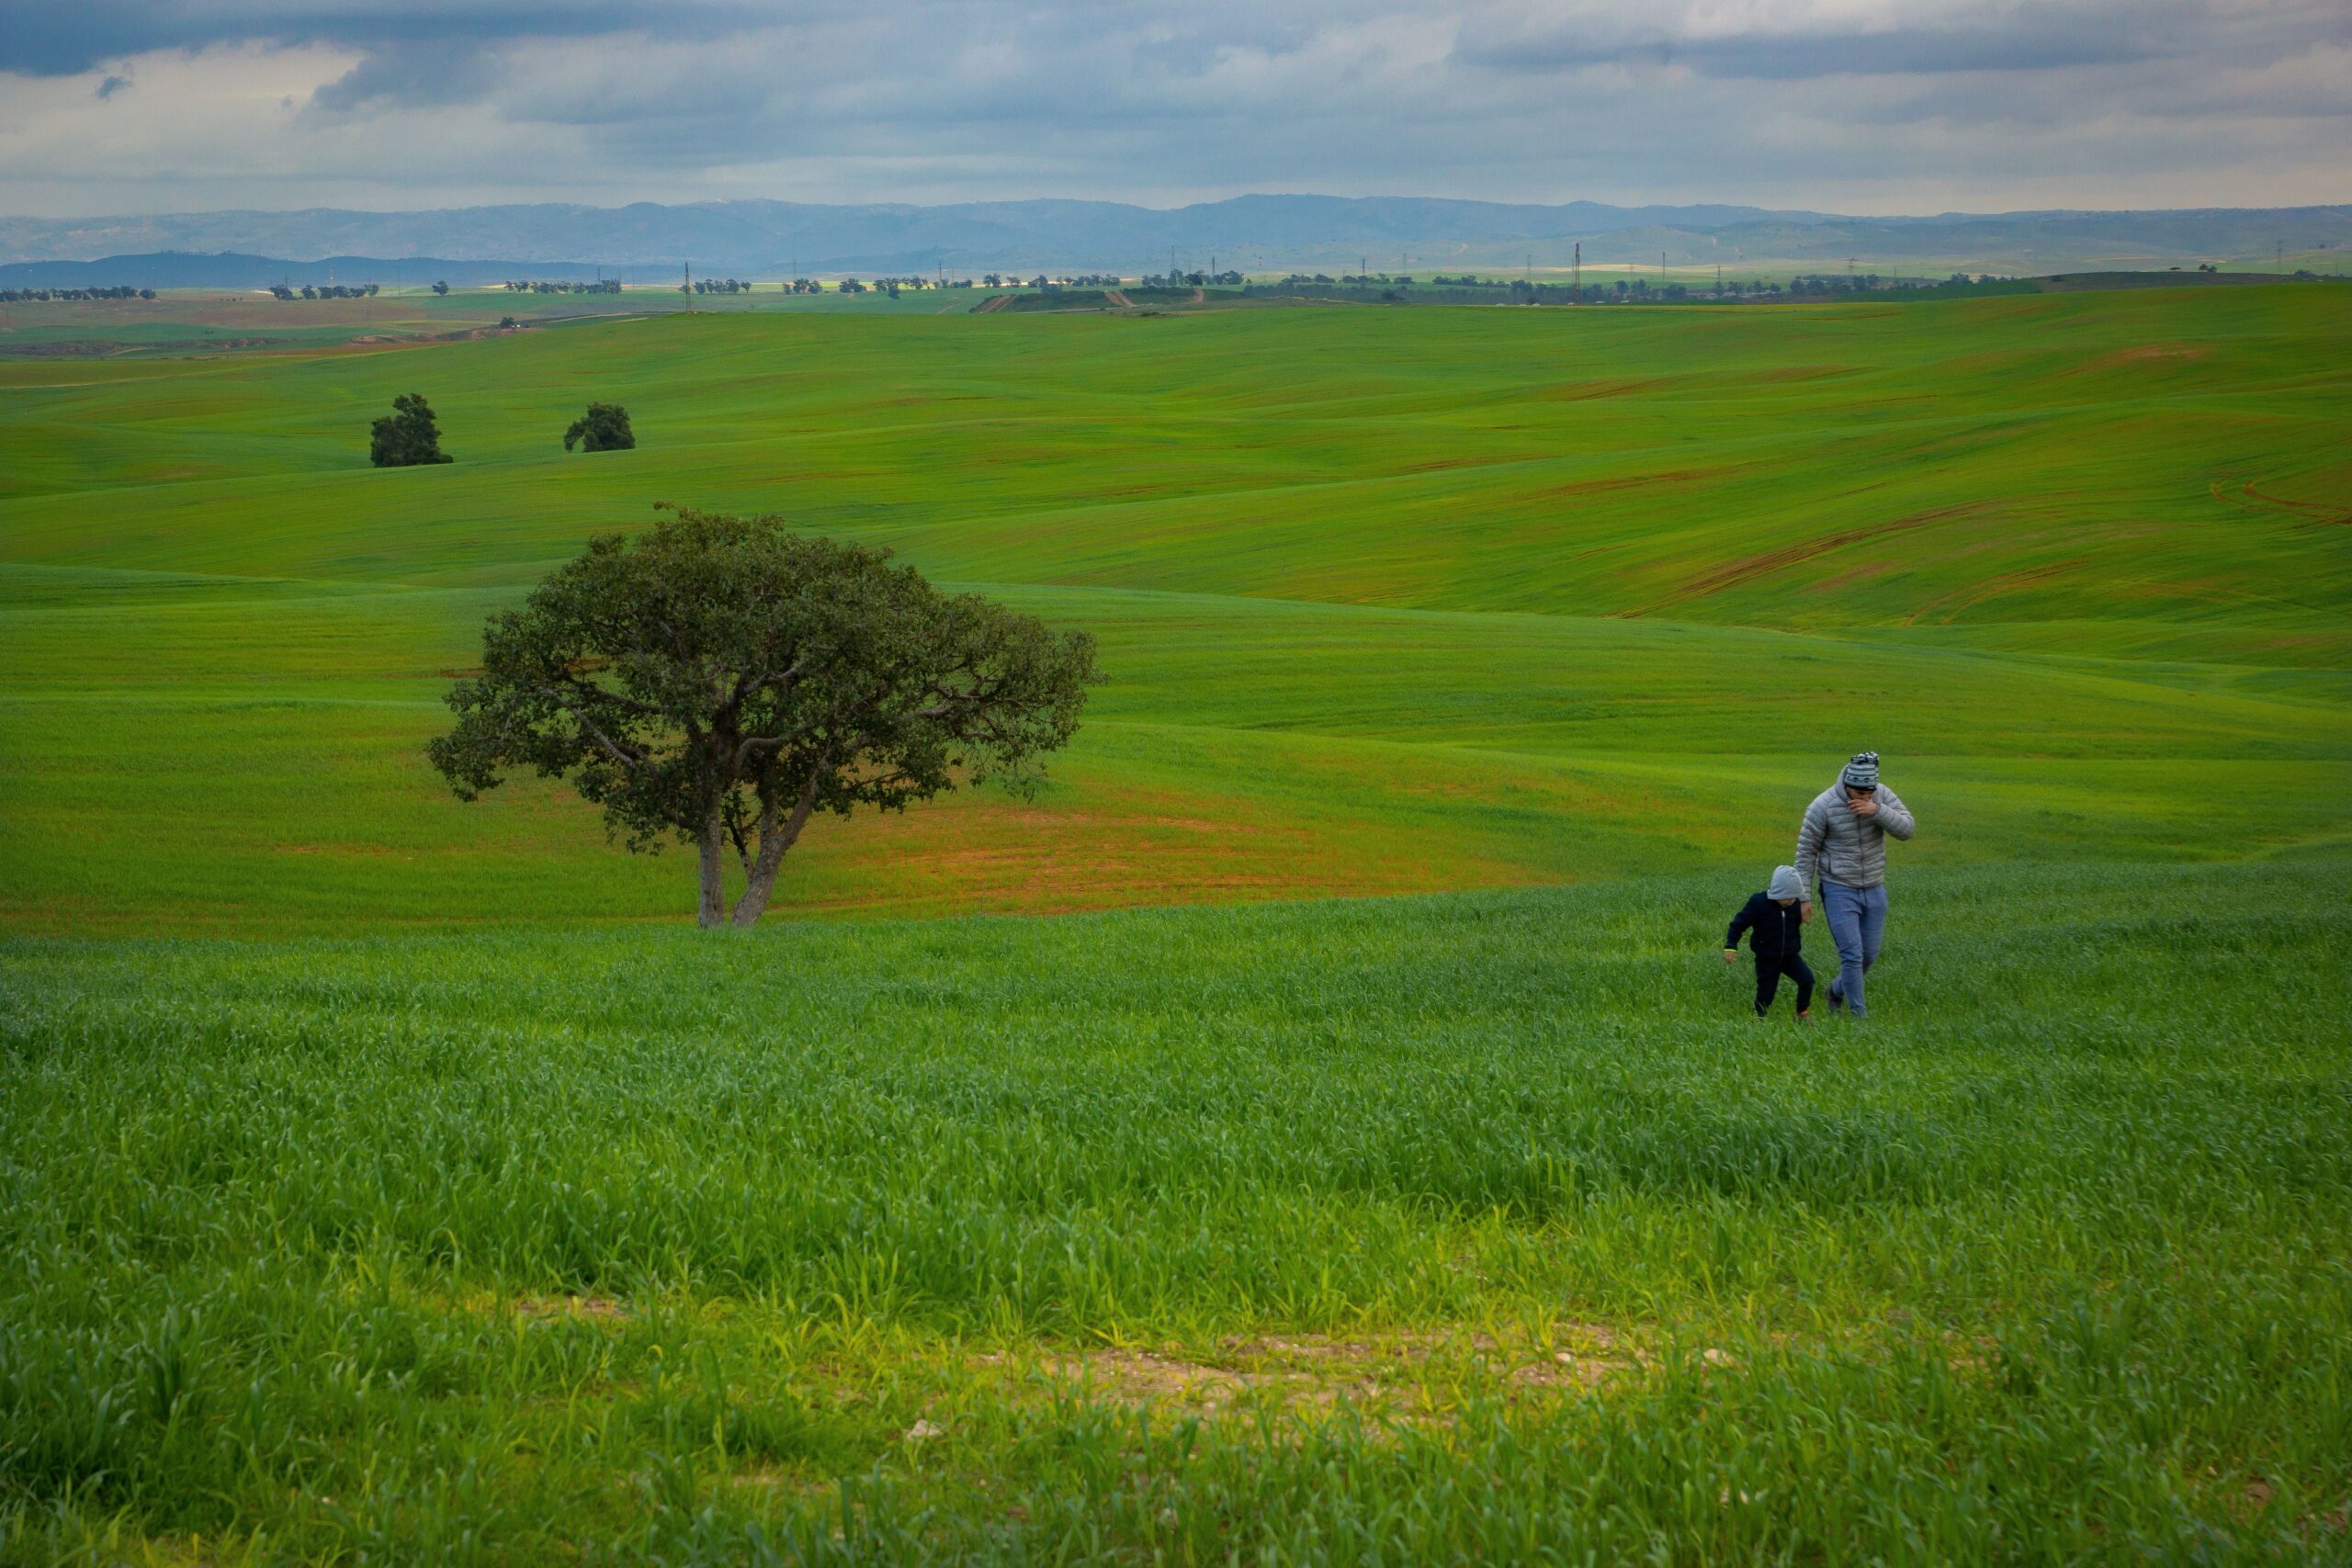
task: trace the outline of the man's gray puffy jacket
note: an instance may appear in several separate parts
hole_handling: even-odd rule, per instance
[[[1809,892],[1823,879],[1859,888],[1878,887],[1885,879],[1885,837],[1909,840],[1915,830],[1915,819],[1897,795],[1882,783],[1875,792],[1879,810],[1871,817],[1857,816],[1849,807],[1842,784],[1835,784],[1814,799],[1805,811],[1797,840],[1796,864],[1801,883]]]

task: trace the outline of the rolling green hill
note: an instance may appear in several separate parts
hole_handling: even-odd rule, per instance
[[[775,311],[619,320],[423,346],[0,364],[0,1564],[342,1562],[2261,1562],[2344,1557],[2352,1506],[2352,968],[2351,295],[2256,287],[1731,310],[1285,310],[1150,318]],[[1107,681],[1037,802],[981,794],[810,832],[762,931],[694,931],[689,863],[623,854],[577,799],[527,782],[461,807],[419,755],[490,615],[596,532],[643,525],[656,500],[781,513],[1098,635]],[[1869,1021],[1757,1022],[1717,944],[1845,752],[1868,744],[1917,813]],[[450,466],[370,470],[367,422],[412,389],[440,411]],[[629,406],[638,450],[567,457],[560,432],[592,397]]]
[[[5,919],[17,930],[277,931],[504,919],[666,917],[684,908],[685,865],[619,856],[577,802],[526,784],[471,810],[447,799],[417,755],[481,620],[597,531],[641,525],[657,499],[760,511],[889,546],[936,578],[981,586],[1102,636],[1109,677],[1050,796],[1028,808],[987,796],[813,833],[787,872],[782,909],[1020,910],[1571,880],[1784,857],[1793,809],[1843,751],[1874,744],[1933,822],[1917,859],[2277,853],[2345,840],[2352,587],[2346,298],[2284,288],[1734,311],[1297,310],[1149,320],[708,315],[628,321],[407,350],[0,367],[0,655]],[[430,393],[458,461],[439,469],[368,469],[366,422],[408,389]],[[592,396],[628,402],[642,441],[633,453],[567,457],[560,431]]]

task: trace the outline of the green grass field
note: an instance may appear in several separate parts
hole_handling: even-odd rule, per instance
[[[1082,1560],[2215,1561],[2352,1556],[2352,295],[2252,287],[1727,310],[1272,310],[1139,318],[781,310],[664,314],[413,347],[0,361],[0,1562]],[[582,803],[527,782],[460,806],[422,760],[484,620],[598,531],[644,526],[655,501],[779,513],[1098,636],[1107,681],[1036,802],[985,794],[810,829],[759,932],[692,931],[692,862],[622,853]],[[1917,814],[1869,1025],[1756,1023],[1717,943],[1846,751],[1869,745]],[[433,399],[451,466],[370,470],[366,423],[409,389]],[[567,457],[560,434],[591,397],[628,404],[639,450]]]
[[[1844,751],[1876,744],[1954,829],[1922,838],[1917,861],[2282,853],[2344,841],[2352,562],[2344,515],[2348,299],[2283,288],[1733,312],[1286,311],[1156,320],[679,315],[394,352],[9,366],[0,444],[0,586],[5,598],[0,919],[23,931],[266,933],[504,920],[663,918],[688,907],[689,868],[608,851],[587,808],[528,785],[471,810],[449,802],[418,754],[483,619],[597,530],[643,525],[656,500],[763,511],[894,546],[916,566],[1097,631],[1109,680],[1053,794],[1032,808],[988,798],[813,834],[786,872],[786,907],[938,913],[1549,883],[1782,857],[1793,809]],[[368,468],[366,421],[413,385],[435,398],[456,463],[430,471]],[[634,453],[566,456],[559,433],[592,395],[627,400],[643,442]]]

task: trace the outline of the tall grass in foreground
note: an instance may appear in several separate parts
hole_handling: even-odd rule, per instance
[[[1586,1561],[2344,1557],[2352,1480],[2352,931],[2340,864],[1917,874],[1903,880],[1870,1027],[1758,1025],[1714,953],[1737,881],[1017,922],[795,925],[714,942],[680,931],[283,945],[11,943],[0,953],[0,1559],[514,1562],[605,1554],[695,1561],[1284,1557],[1388,1562],[1477,1555]]]

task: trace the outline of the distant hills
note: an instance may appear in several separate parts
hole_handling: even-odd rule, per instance
[[[2352,247],[2352,205],[2267,209],[2074,210],[1873,218],[1723,205],[1619,207],[1586,201],[1525,205],[1413,197],[1251,196],[1165,210],[1095,201],[1040,200],[920,206],[737,201],[607,208],[544,203],[388,213],[322,209],[77,219],[0,218],[0,279],[12,287],[66,287],[110,282],[243,288],[280,281],[490,281],[509,276],[590,276],[600,269],[649,282],[690,263],[699,272],[737,274],[1014,270],[1158,271],[1174,258],[1184,265],[1410,270],[1563,265],[1580,242],[1587,260],[1736,265],[1746,260],[1967,262],[2005,271],[2044,272],[2095,264],[2153,265]]]
[[[203,254],[166,251],[107,256],[94,260],[50,260],[0,264],[0,288],[55,288],[105,287],[124,283],[151,288],[213,288],[249,289],[282,283],[293,286],[333,284],[419,285],[443,280],[455,286],[493,284],[519,278],[550,281],[594,277],[600,270],[593,264],[527,261],[477,261],[423,256],[395,258],[340,255],[308,261],[236,253]]]

